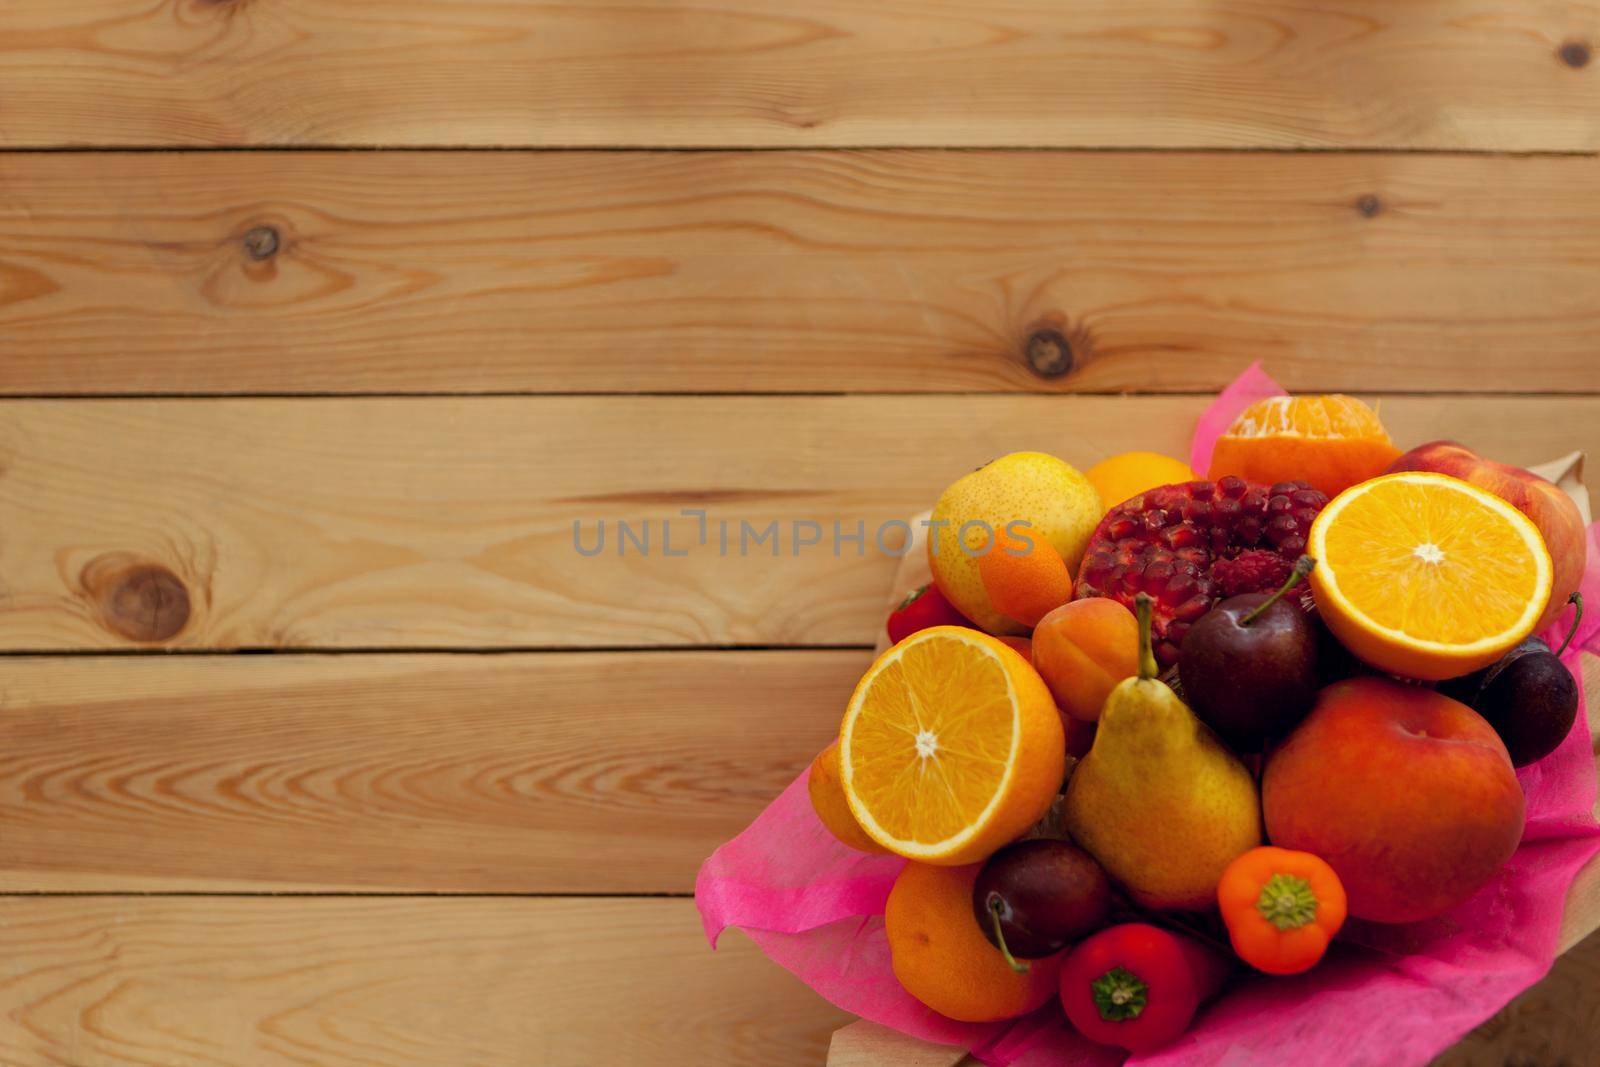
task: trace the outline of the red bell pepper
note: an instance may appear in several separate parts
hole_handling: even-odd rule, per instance
[[[1173,1041],[1187,1029],[1200,1004],[1218,991],[1229,967],[1227,961],[1190,938],[1148,924],[1130,923],[1107,928],[1081,942],[1066,955],[1061,975],[1061,1000],[1068,1018],[1081,1033],[1092,1040],[1136,1052],[1152,1051]]]
[[[953,625],[972,628],[972,623],[949,602],[935,584],[929,583],[909,595],[890,615],[887,621],[887,633],[892,643],[896,643],[918,631],[939,625]]]

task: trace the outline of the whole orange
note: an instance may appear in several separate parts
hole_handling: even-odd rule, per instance
[[[1214,481],[1229,475],[1264,484],[1302,480],[1331,497],[1356,484],[1380,475],[1400,455],[1374,410],[1358,399],[1339,394],[1321,396],[1269,397],[1249,406],[1217,441],[1207,477]]]
[[[1169,456],[1147,451],[1134,451],[1111,456],[1085,471],[1085,476],[1099,493],[1103,507],[1107,510],[1153,488],[1196,480],[1197,476],[1187,464]]]
[[[997,1021],[1027,1014],[1045,1003],[1057,992],[1062,954],[1030,962],[1025,973],[1015,972],[979,928],[972,904],[973,887],[982,864],[945,868],[910,861],[897,879],[886,903],[885,926],[894,972],[903,987],[926,1006],[952,1019],[971,1022]]]
[[[1035,628],[1032,646],[1033,663],[1061,710],[1078,721],[1089,722],[1097,720],[1106,698],[1117,683],[1138,673],[1138,624],[1133,614],[1119,602],[1105,597],[1091,597],[1067,603],[1049,612]]]
[[[1063,559],[1050,543],[1036,534],[1018,536],[1005,529],[997,530],[987,552],[978,558],[978,570],[984,588],[995,611],[1028,627],[1034,626],[1046,613],[1072,598],[1072,575]]]
[[[808,794],[815,812],[825,828],[842,843],[859,851],[878,854],[887,853],[886,849],[875,841],[862,829],[852,813],[842,789],[839,762],[839,741],[836,739],[814,759],[807,781]]]

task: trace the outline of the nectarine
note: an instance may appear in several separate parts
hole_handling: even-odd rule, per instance
[[[1377,677],[1362,677],[1335,683],[1322,691],[1309,717],[1267,758],[1262,795],[1267,833],[1273,845],[1317,854],[1333,867],[1347,890],[1350,915],[1381,922],[1409,922],[1437,916],[1466,900],[1491,879],[1517,848],[1524,827],[1525,800],[1505,747],[1490,724],[1467,706],[1431,690]]]

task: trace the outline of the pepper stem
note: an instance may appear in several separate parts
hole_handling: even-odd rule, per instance
[[[1004,936],[1001,917],[1002,902],[997,899],[991,899],[989,909],[994,932],[999,949],[1008,965],[1017,973],[1027,973],[1030,969],[1029,965],[1014,958],[1008,947]]]
[[[1139,631],[1139,678],[1144,681],[1156,678],[1158,674],[1158,668],[1153,652],[1152,626],[1153,608],[1153,600],[1148,594],[1141,592],[1135,597],[1135,610]]]
[[[1101,1018],[1107,1021],[1119,1022],[1138,1018],[1146,1006],[1148,997],[1148,986],[1143,980],[1120,966],[1116,966],[1091,983],[1092,996]]]
[[[1316,565],[1317,561],[1308,555],[1302,555],[1296,560],[1290,575],[1281,587],[1269,598],[1240,620],[1240,626],[1248,626],[1258,617],[1289,592],[1291,588],[1304,578],[1309,575]]]
[[[1316,917],[1318,901],[1307,879],[1292,875],[1274,874],[1262,887],[1256,906],[1261,915],[1279,931],[1293,930],[1311,923]]]
[[[1566,650],[1576,635],[1583,613],[1583,597],[1581,592],[1575,591],[1568,598],[1567,603],[1574,604],[1576,609],[1574,618],[1571,628],[1562,644],[1555,654],[1559,658]]]

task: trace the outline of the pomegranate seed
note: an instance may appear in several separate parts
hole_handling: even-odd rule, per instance
[[[1194,522],[1202,522],[1210,517],[1211,509],[1209,502],[1191,499],[1185,501],[1180,509],[1183,519]]]
[[[1277,546],[1281,555],[1297,557],[1305,552],[1306,541],[1303,537],[1296,535],[1287,538]]]
[[[1232,526],[1242,514],[1242,507],[1238,500],[1226,498],[1216,502],[1213,508],[1213,521],[1219,525]]]
[[[1265,494],[1256,489],[1250,489],[1241,499],[1241,507],[1245,515],[1260,516],[1265,514],[1267,507],[1267,498]]]
[[[1292,493],[1296,490],[1304,487],[1305,483],[1297,482],[1281,482],[1273,485],[1270,489],[1270,494],[1274,496],[1287,495]]]
[[[1266,528],[1266,538],[1275,546],[1279,545],[1285,538],[1297,533],[1300,525],[1292,515],[1279,515],[1272,518]]]
[[[1169,512],[1160,508],[1156,508],[1145,513],[1143,520],[1144,525],[1147,530],[1153,533],[1162,529],[1170,523],[1171,516]]]
[[[1290,511],[1293,507],[1293,503],[1288,496],[1279,494],[1281,495],[1275,495],[1269,500],[1268,507],[1268,515],[1274,515]]]
[[[1235,526],[1235,541],[1242,545],[1253,546],[1260,542],[1263,525],[1261,518],[1253,515],[1246,515]]]
[[[1183,639],[1190,627],[1190,624],[1183,622],[1174,622],[1168,627],[1167,634],[1168,640],[1177,646],[1181,646]]]
[[[1159,560],[1152,563],[1144,570],[1142,586],[1145,592],[1154,594],[1161,590],[1174,575],[1174,569],[1172,563],[1167,560]]]
[[[1176,573],[1160,593],[1157,599],[1164,605],[1172,607],[1182,603],[1194,595],[1200,589],[1200,580],[1192,573]]]
[[[1108,536],[1119,540],[1133,535],[1138,528],[1139,522],[1135,519],[1126,515],[1120,515],[1113,519],[1107,529]]]
[[[1213,598],[1209,596],[1195,595],[1177,606],[1172,613],[1175,620],[1186,622],[1193,622],[1209,611],[1213,603]]]
[[[1301,489],[1291,494],[1291,500],[1296,504],[1306,507],[1312,507],[1319,511],[1328,503],[1328,497],[1319,491],[1310,489]]]
[[[1178,549],[1195,546],[1202,544],[1205,539],[1198,526],[1188,520],[1176,526],[1170,527],[1164,532],[1164,539],[1169,548]]]
[[[1215,491],[1214,483],[1207,481],[1186,482],[1186,488],[1193,499],[1201,501],[1208,501],[1213,498]]]
[[[1224,497],[1236,500],[1247,492],[1248,484],[1242,479],[1230,475],[1223,478],[1217,482],[1217,489]]]

